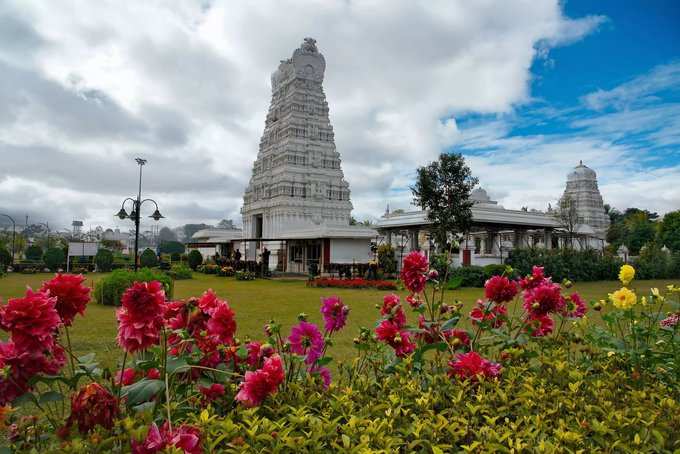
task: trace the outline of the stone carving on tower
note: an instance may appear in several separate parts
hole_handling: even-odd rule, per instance
[[[595,232],[598,238],[604,239],[608,228],[610,224],[610,219],[605,211],[602,197],[599,190],[595,171],[586,166],[580,161],[578,166],[568,175],[566,187],[562,198],[568,197],[575,206],[579,224],[584,224],[590,226]]]
[[[330,122],[328,105],[322,85],[326,66],[324,57],[318,50],[315,39],[305,38],[300,47],[294,51],[292,57],[281,61],[278,68],[271,76],[272,96],[250,182],[244,194],[242,211],[245,238],[283,239],[287,231],[303,229],[322,225],[336,225],[349,226],[351,208],[349,184],[344,178],[339,154],[336,150],[333,129]]]

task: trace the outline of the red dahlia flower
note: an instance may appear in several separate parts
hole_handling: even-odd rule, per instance
[[[389,320],[382,320],[381,322],[375,330],[376,337],[387,344],[395,350],[395,354],[399,357],[402,358],[413,352],[415,349],[415,343],[413,343],[409,332],[401,329],[401,327]]]
[[[116,385],[129,386],[135,382],[136,372],[134,368],[127,368],[122,371],[119,371],[116,375],[114,382]]]
[[[119,345],[125,350],[130,353],[146,349],[154,345],[158,345],[160,341],[160,332],[163,326],[163,320],[159,317],[147,319],[136,319],[128,312],[126,308],[122,308],[117,313],[117,318],[119,325],[117,339]]]
[[[251,371],[246,372],[244,379],[235,398],[247,407],[252,407],[260,405],[268,395],[275,393],[279,385],[285,380],[284,371],[281,359],[278,354],[275,354],[265,360],[263,368],[253,372]]]
[[[299,355],[306,356],[305,363],[312,364],[319,359],[322,353],[324,345],[324,340],[322,335],[317,326],[314,324],[302,321],[297,325],[292,327],[290,336],[288,338],[291,352]]]
[[[487,299],[499,304],[502,303],[511,301],[515,297],[518,292],[517,284],[504,276],[493,276],[485,282],[485,295]]]
[[[475,306],[469,315],[473,325],[476,325],[483,322],[489,324],[494,328],[499,328],[505,323],[507,316],[507,309],[505,305],[493,303],[484,303],[482,300],[478,300]]]
[[[118,413],[118,406],[115,397],[98,383],[94,382],[83,387],[71,397],[71,414],[67,421],[68,428],[76,421],[80,433],[84,434],[89,432],[99,425],[109,430],[113,427],[115,419]]]
[[[547,282],[550,282],[550,278],[546,278],[544,274],[544,268],[540,266],[533,266],[532,270],[532,274],[520,279],[519,283],[520,287],[524,290],[529,290],[539,286]]]
[[[234,343],[233,342],[234,335],[236,331],[236,327],[235,314],[226,301],[221,301],[211,309],[210,318],[207,322],[207,332],[217,343],[228,344]]]
[[[53,337],[61,321],[56,308],[57,297],[51,297],[46,293],[33,291],[29,288],[23,298],[9,299],[7,304],[0,308],[0,327],[11,333],[11,338],[15,342],[16,348],[22,351],[41,350],[52,347],[54,341]]]
[[[552,318],[547,313],[542,315],[532,316],[527,320],[525,331],[530,333],[532,337],[543,337],[548,335],[553,332],[554,328],[554,322]]]
[[[562,309],[563,300],[561,296],[561,290],[560,285],[547,281],[542,284],[532,289],[525,292],[523,306],[527,312],[535,316],[539,316],[558,311]]]
[[[380,310],[381,315],[387,319],[393,322],[399,328],[403,327],[406,323],[406,317],[401,306],[399,297],[395,294],[389,294],[384,296],[383,304]]]
[[[450,378],[469,379],[474,382],[482,378],[492,378],[496,377],[500,374],[502,367],[498,364],[482,358],[478,353],[473,351],[473,352],[457,354],[455,359],[449,362],[449,370],[448,374]]]
[[[57,274],[54,278],[43,283],[40,291],[48,293],[52,297],[57,297],[56,309],[62,321],[65,326],[71,326],[74,319],[77,314],[84,315],[85,309],[90,300],[90,288],[84,285],[85,279],[83,275],[61,274]]]
[[[153,281],[149,282],[136,282],[124,292],[121,298],[121,306],[126,309],[134,319],[141,319],[145,320],[158,318],[163,316],[166,310],[164,286],[158,281]]]
[[[214,383],[207,387],[203,386],[199,386],[199,390],[204,397],[204,402],[211,402],[225,395],[225,389],[224,385],[218,383]]]
[[[427,280],[427,274],[429,269],[429,265],[426,255],[419,251],[413,251],[404,258],[401,274],[401,278],[406,288],[412,293],[420,293],[425,287]]]
[[[349,313],[349,307],[343,304],[340,298],[336,296],[332,296],[327,298],[322,298],[321,313],[324,319],[325,324],[324,329],[328,332],[333,332],[338,331],[344,327]]]

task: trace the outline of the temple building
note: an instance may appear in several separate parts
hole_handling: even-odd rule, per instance
[[[581,163],[568,175],[566,188],[563,197],[568,196],[572,201],[576,218],[572,230],[568,230],[555,210],[540,211],[534,210],[509,210],[490,198],[484,188],[477,188],[470,193],[470,200],[474,202],[472,209],[472,229],[464,235],[458,235],[454,242],[458,244],[455,260],[456,265],[474,265],[501,264],[513,248],[528,247],[555,248],[563,247],[603,249],[605,245],[604,239],[609,222],[597,184],[595,172]],[[381,235],[381,241],[392,245],[395,249],[398,261],[412,250],[421,249],[429,255],[435,248],[428,231],[430,223],[426,212],[418,210],[410,212],[385,213],[376,225]]]
[[[604,239],[610,224],[610,219],[605,210],[603,200],[599,190],[596,173],[580,161],[578,166],[568,175],[566,187],[563,195],[562,200],[568,199],[574,206],[577,219],[576,223],[581,230],[591,229],[594,237]]]
[[[243,219],[243,233],[242,242],[247,260],[257,260],[264,248],[270,250],[269,267],[280,271],[306,273],[311,263],[323,270],[334,264],[367,263],[371,257],[370,242],[377,237],[377,232],[370,228],[350,226],[351,211],[350,190],[342,172],[340,155],[335,147],[334,132],[329,117],[329,110],[322,84],[326,66],[324,56],[319,52],[314,39],[305,38],[301,46],[293,52],[292,57],[282,61],[271,77],[272,97],[250,182],[245,192],[241,211]]]

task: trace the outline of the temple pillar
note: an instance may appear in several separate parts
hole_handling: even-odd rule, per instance
[[[552,233],[551,229],[545,229],[544,232],[544,247],[547,249],[552,249]]]
[[[418,230],[416,229],[409,230],[410,251],[419,250],[418,237]]]

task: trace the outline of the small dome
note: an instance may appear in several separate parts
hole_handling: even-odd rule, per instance
[[[568,181],[588,179],[589,180],[596,180],[596,172],[585,165],[580,161],[578,166],[576,166],[572,172],[568,176]]]
[[[470,193],[470,199],[471,201],[484,203],[485,202],[490,202],[491,200],[487,193],[483,188],[480,187],[475,189]]]

